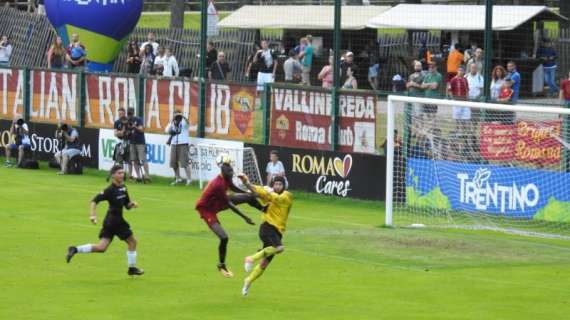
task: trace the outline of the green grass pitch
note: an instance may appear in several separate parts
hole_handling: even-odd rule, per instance
[[[100,228],[88,222],[88,205],[91,198],[106,186],[104,173],[88,170],[85,176],[56,176],[55,171],[45,170],[34,171],[0,168],[0,319],[278,319],[567,319],[570,309],[570,241],[531,238],[490,232],[435,229],[380,228],[383,221],[383,203],[333,199],[297,193],[284,242],[287,250],[274,260],[268,270],[253,286],[247,299],[240,295],[243,276],[242,258],[258,249],[257,227],[248,226],[230,212],[222,213],[220,219],[230,235],[228,263],[237,277],[225,280],[216,270],[217,242],[193,208],[200,191],[195,187],[169,187],[166,180],[156,179],[152,185],[129,185],[131,197],[142,206],[125,214],[139,241],[139,265],[147,271],[143,277],[131,279],[126,274],[126,245],[116,239],[105,254],[77,255],[69,265],[64,260],[67,245],[95,242]],[[102,204],[97,214],[101,222],[107,206]],[[245,206],[247,212],[259,221],[257,214]]]

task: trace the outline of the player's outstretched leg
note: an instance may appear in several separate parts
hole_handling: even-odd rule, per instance
[[[213,223],[210,227],[213,232],[217,235],[220,240],[218,249],[219,255],[219,262],[217,266],[218,270],[222,273],[223,276],[228,277],[233,277],[233,273],[228,269],[225,263],[226,256],[227,252],[227,246],[229,239],[225,231],[219,223]]]
[[[144,270],[140,269],[136,267],[136,263],[137,255],[136,250],[137,242],[133,235],[130,235],[125,241],[127,242],[128,248],[127,254],[128,266],[128,275],[133,276],[139,276],[144,274]]]
[[[265,212],[267,209],[267,204],[266,206],[262,205],[256,197],[251,194],[247,193],[237,193],[230,196],[230,200],[236,205],[246,203],[252,207],[257,209],[260,211]]]
[[[274,255],[272,255],[266,258],[262,258],[259,264],[253,268],[253,270],[244,280],[244,284],[242,288],[242,294],[243,296],[247,296],[249,292],[249,290],[253,282],[257,279],[263,274],[274,257]]]
[[[87,244],[79,246],[72,246],[68,247],[68,252],[66,258],[67,263],[69,263],[75,254],[80,253],[102,253],[106,251],[111,242],[111,239],[105,238],[101,238],[98,244]]]

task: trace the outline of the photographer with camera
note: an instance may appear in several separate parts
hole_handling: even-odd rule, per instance
[[[185,170],[187,179],[186,181],[186,185],[190,185],[192,180],[191,177],[191,169],[189,165],[189,123],[188,119],[184,117],[181,111],[178,110],[174,113],[172,121],[168,125],[165,130],[170,136],[167,142],[170,147],[170,165],[175,174],[175,181],[170,184],[175,185],[183,183],[183,180],[180,175],[180,167]]]
[[[79,134],[78,130],[67,124],[63,124],[56,130],[56,137],[59,141],[59,145],[64,148],[55,154],[56,161],[60,164],[61,170],[58,174],[62,175],[70,172],[68,166],[70,160],[75,157],[81,155],[81,144],[79,138]]]
[[[27,149],[31,149],[29,134],[29,129],[23,118],[18,115],[13,121],[10,130],[10,140],[11,144],[7,145],[5,149],[6,158],[5,167],[12,167],[13,165],[10,159],[12,150],[18,150],[17,166],[22,167],[26,148]]]
[[[118,110],[118,119],[114,123],[114,135],[119,141],[115,146],[113,157],[115,164],[125,168],[125,164],[128,164],[127,176],[132,177],[132,165],[129,161],[129,147],[128,124],[128,120],[125,109],[121,106]]]
[[[129,159],[131,162],[138,177],[137,181],[144,182],[150,182],[149,169],[146,152],[146,143],[144,129],[144,121],[139,117],[135,116],[135,108],[128,108],[127,112],[128,120],[128,124],[127,128],[129,145]],[[142,168],[144,168],[144,174],[142,169]]]

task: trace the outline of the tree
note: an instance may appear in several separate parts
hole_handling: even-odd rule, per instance
[[[173,29],[183,29],[184,27],[184,15],[185,1],[183,0],[171,0],[171,11],[170,28]]]

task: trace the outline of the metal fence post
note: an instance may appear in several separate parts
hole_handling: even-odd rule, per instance
[[[206,48],[208,39],[207,38],[207,14],[208,0],[201,0],[201,13],[200,36],[200,50],[199,73],[199,110],[198,133],[198,137],[204,137],[205,133],[205,124],[206,102],[206,58],[207,52]]]
[[[491,73],[492,67],[493,47],[492,49],[493,41],[493,27],[492,23],[493,17],[493,0],[485,0],[485,10],[486,8],[484,39],[484,92],[485,102],[490,102],[490,95]]]
[[[138,77],[138,90],[139,88],[138,95],[137,107],[138,109],[137,111],[139,118],[140,116],[144,123],[145,121],[144,115],[145,103],[145,86],[146,78],[139,74]]]
[[[205,137],[205,118],[207,110],[206,105],[206,96],[207,84],[205,80],[205,78],[200,77],[199,80],[199,108],[198,113],[199,111],[198,118],[198,137],[202,138]]]
[[[86,101],[86,77],[85,73],[82,69],[79,73],[79,84],[80,98],[79,119],[79,125],[82,129],[85,125],[85,109],[87,104]]]
[[[266,146],[270,143],[270,139],[271,117],[271,87],[269,83],[264,83],[264,90],[262,96],[263,120],[264,118],[263,127],[263,135],[264,137],[263,142]]]
[[[341,7],[342,3],[341,0],[335,0],[334,7],[334,24],[333,47],[333,80],[334,84],[332,92],[332,117],[331,140],[332,150],[334,151],[338,149],[339,122],[338,101],[338,89],[340,88],[341,76],[340,62],[341,54],[340,56],[341,40]]]
[[[23,115],[26,122],[29,122],[30,118],[31,110],[31,97],[33,93],[29,91],[31,87],[30,84],[31,77],[30,76],[30,69],[25,67],[23,77],[24,75],[24,79],[23,81],[24,85],[23,92],[24,90],[24,95],[23,99],[24,105]]]

